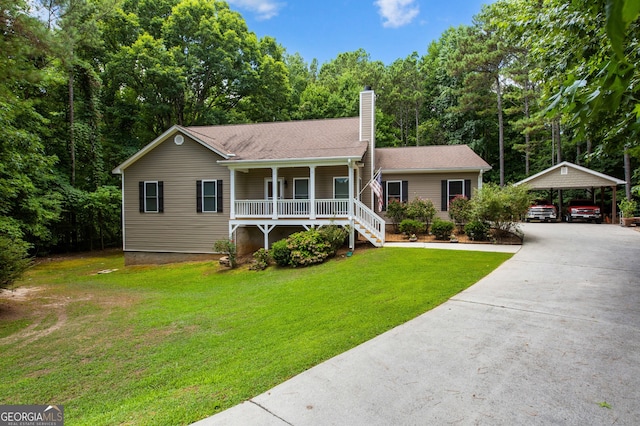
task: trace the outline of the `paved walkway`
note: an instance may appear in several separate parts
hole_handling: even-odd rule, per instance
[[[640,425],[640,232],[613,225],[577,224],[524,224],[525,244],[514,257],[476,284],[433,310],[305,372],[253,399],[200,422],[198,426],[227,425],[510,425],[519,424],[548,425]]]

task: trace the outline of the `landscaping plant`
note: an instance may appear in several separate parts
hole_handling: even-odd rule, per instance
[[[427,231],[431,222],[436,214],[436,209],[433,203],[430,199],[423,199],[417,196],[415,199],[409,202],[406,206],[406,218],[420,221],[424,223]]]
[[[237,265],[237,255],[236,244],[231,240],[220,240],[215,242],[213,249],[215,252],[224,254],[228,256],[229,262],[229,266],[234,269]]]
[[[425,232],[426,228],[426,224],[420,221],[412,219],[405,219],[400,223],[399,230],[403,233],[408,236],[415,235]]]
[[[437,217],[436,217],[433,222],[431,226],[431,232],[437,240],[447,240],[450,238],[455,226],[453,222],[443,220]]]

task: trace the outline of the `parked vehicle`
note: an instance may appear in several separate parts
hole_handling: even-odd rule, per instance
[[[555,206],[544,201],[538,201],[529,208],[525,218],[528,223],[532,220],[537,220],[547,222],[553,221],[554,222],[557,220],[558,216],[557,210]]]
[[[581,220],[590,222],[601,223],[602,221],[602,217],[600,207],[595,204],[592,200],[584,199],[576,199],[570,201],[567,208],[566,217],[566,222],[572,222],[577,220]]]

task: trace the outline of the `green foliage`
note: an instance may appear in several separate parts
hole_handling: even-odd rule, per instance
[[[287,238],[287,243],[290,250],[290,261],[289,266],[295,267],[302,266],[307,266],[324,262],[330,256],[331,250],[331,246],[321,234],[314,228],[309,230],[293,234]]]
[[[348,235],[348,231],[341,227],[332,225],[317,229],[313,229],[292,234],[286,239],[275,242],[272,246],[271,251],[274,261],[281,266],[290,266],[294,267],[303,266],[307,266],[323,262],[330,257],[334,256],[338,248],[341,247]]]
[[[464,227],[465,234],[472,240],[477,241],[483,241],[487,240],[489,235],[490,227],[487,223],[477,220],[473,220],[468,222]]]
[[[407,217],[407,207],[406,203],[402,203],[397,201],[391,201],[386,207],[386,215],[392,222],[397,232],[399,223]]]
[[[472,199],[473,215],[476,219],[482,222],[489,223],[496,231],[498,239],[499,238],[517,230],[517,224],[526,213],[532,201],[532,197],[526,185],[500,187],[494,184],[485,184],[477,193],[475,197]]]
[[[214,243],[213,250],[218,253],[222,253],[228,256],[230,268],[235,268],[237,265],[237,252],[236,245],[233,240],[219,240]]]
[[[449,204],[448,209],[449,217],[457,224],[465,224],[470,220],[472,212],[470,200],[466,196],[458,195],[451,200]]]
[[[399,228],[400,232],[408,236],[409,236],[425,232],[427,228],[425,223],[423,222],[411,219],[405,219],[400,223]]]
[[[269,252],[263,248],[261,248],[253,254],[253,263],[250,269],[255,270],[263,270],[268,267],[272,260],[271,256]]]
[[[21,240],[0,234],[0,289],[6,288],[12,285],[15,281],[19,279],[29,267],[31,263],[28,257],[28,244]]]
[[[405,213],[407,218],[416,220],[424,222],[428,227],[433,218],[436,214],[436,209],[433,203],[430,199],[424,199],[417,197],[412,200],[406,204],[406,208]]]
[[[637,209],[637,203],[635,200],[631,199],[632,200],[626,199],[622,199],[618,205],[619,208],[622,215],[622,217],[628,218],[630,217],[634,217],[636,209]]]
[[[321,237],[329,244],[330,250],[330,255],[333,256],[337,251],[342,246],[349,235],[349,230],[341,226],[335,225],[331,225],[327,226],[319,227],[318,231]]]
[[[433,222],[431,226],[431,233],[435,236],[437,240],[448,240],[452,234],[455,226],[453,222],[443,220],[437,217],[436,217]]]

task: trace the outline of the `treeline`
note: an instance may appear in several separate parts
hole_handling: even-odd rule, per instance
[[[482,8],[472,25],[451,28],[422,51],[388,65],[372,60],[365,50],[343,53],[323,65],[289,53],[272,37],[257,38],[240,15],[220,0],[50,0],[33,3],[22,0],[0,0],[0,121],[4,133],[0,146],[0,238],[14,247],[29,248],[31,254],[96,248],[120,244],[120,180],[111,170],[172,125],[199,125],[354,116],[358,115],[358,93],[368,84],[377,92],[377,143],[382,146],[468,144],[495,168],[485,178],[500,184],[516,181],[565,159],[618,176],[626,170],[628,178],[637,183],[638,136],[639,46],[637,11],[632,0],[599,0],[588,2],[553,0],[502,0]]]

